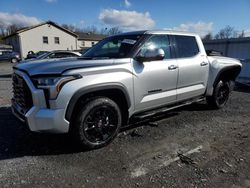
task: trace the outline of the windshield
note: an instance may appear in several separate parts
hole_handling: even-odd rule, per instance
[[[121,35],[119,36],[115,36],[107,38],[103,40],[98,43],[93,47],[83,54],[82,57],[91,58],[125,58],[128,56],[132,49],[136,44],[138,42],[142,35]]]
[[[45,52],[40,55],[35,58],[37,59],[42,59],[46,58],[49,54],[51,52]]]

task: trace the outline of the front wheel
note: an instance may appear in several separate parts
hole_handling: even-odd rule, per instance
[[[230,92],[230,86],[228,81],[224,81],[220,80],[216,85],[214,89],[213,95],[208,97],[207,98],[207,103],[211,106],[215,108],[219,109],[223,107],[224,107],[227,102],[229,98]]]
[[[11,63],[15,64],[16,63],[19,61],[15,58],[12,58],[11,61]]]
[[[121,126],[122,122],[122,118],[120,109],[118,105],[112,100],[108,98],[104,97],[99,97],[90,100],[81,107],[80,106],[80,110],[76,116],[75,123],[74,121],[72,129],[73,131],[73,135],[80,145],[84,146],[90,149],[99,148],[104,146],[110,143],[117,135]]]

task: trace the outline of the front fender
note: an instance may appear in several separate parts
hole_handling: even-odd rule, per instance
[[[118,83],[106,83],[104,84],[98,84],[85,87],[80,89],[74,94],[70,100],[68,105],[67,108],[65,118],[68,120],[70,120],[71,117],[74,109],[76,105],[78,100],[83,96],[87,94],[94,92],[102,91],[112,89],[117,89],[121,91],[124,95],[125,96],[128,107],[128,109],[131,105],[131,101],[129,95],[129,93],[126,88],[122,84]]]

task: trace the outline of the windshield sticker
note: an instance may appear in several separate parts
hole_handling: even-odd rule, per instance
[[[136,43],[136,40],[128,39],[123,39],[122,43],[132,44],[130,45],[132,45]]]

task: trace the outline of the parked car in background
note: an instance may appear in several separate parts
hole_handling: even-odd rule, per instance
[[[20,55],[19,53],[11,51],[0,51],[0,61],[10,61],[12,63],[16,63],[20,61],[21,60]]]
[[[40,53],[42,54],[36,57],[37,58],[28,59],[24,61],[22,61],[23,63],[26,62],[41,60],[48,59],[46,60],[50,59],[54,59],[69,58],[78,57],[82,56],[82,54],[78,52],[70,51],[50,51],[52,52],[48,52]]]
[[[37,57],[43,54],[48,53],[48,51],[39,51],[36,53],[32,52],[34,51],[29,51],[26,58],[24,59],[32,59]]]

